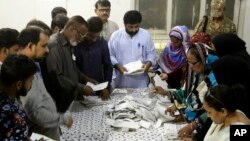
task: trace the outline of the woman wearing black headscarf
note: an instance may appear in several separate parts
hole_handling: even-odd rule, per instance
[[[213,44],[219,58],[226,55],[230,55],[237,56],[243,59],[250,67],[250,56],[247,51],[245,45],[247,44],[235,34],[231,33],[225,33],[223,34],[217,35],[212,41]]]
[[[250,56],[246,49],[246,43],[235,34],[229,33],[225,33],[223,34],[217,35],[212,41],[217,54],[220,59],[216,61],[216,62],[212,64],[212,70],[219,85],[220,84],[224,84],[230,86],[231,86],[238,83],[244,85],[247,90],[248,95],[246,99],[242,99],[242,106],[238,108],[243,111],[249,118],[250,116],[250,109],[246,108],[250,106]]]

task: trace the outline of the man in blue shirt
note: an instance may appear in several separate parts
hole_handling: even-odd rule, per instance
[[[109,83],[108,88],[101,91],[100,94],[102,100],[108,100],[110,97],[110,85],[112,77],[112,66],[110,58],[109,50],[108,45],[104,38],[99,37],[103,27],[102,20],[98,17],[92,17],[87,21],[88,23],[88,32],[84,38],[84,39],[76,48],[75,54],[76,56],[76,64],[80,71],[89,77],[94,79],[100,83],[100,82],[104,82],[108,81]]]

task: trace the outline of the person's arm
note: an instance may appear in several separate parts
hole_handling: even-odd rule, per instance
[[[102,48],[102,60],[104,77],[104,81],[108,81],[109,83],[109,90],[110,88],[112,77],[113,69],[111,61],[110,56],[108,45],[106,41],[104,41]]]
[[[143,61],[145,65],[145,71],[149,71],[148,70],[150,67],[155,65],[156,64],[156,60],[157,56],[154,44],[149,34],[148,35],[147,39],[147,43],[146,48],[144,53],[143,51]]]
[[[48,55],[46,60],[48,72],[49,78],[50,76],[51,81],[54,81],[55,85],[58,85],[59,89],[60,89],[67,94],[62,97],[66,100],[73,101],[75,98],[79,93],[81,94],[83,93],[84,85],[78,82],[72,81],[71,79],[64,75],[63,65],[64,65],[63,54],[58,49],[63,47],[58,47],[58,45],[54,45],[49,44],[50,51]],[[68,58],[66,59],[70,59],[72,58]]]
[[[116,58],[117,54],[116,52],[116,48],[118,43],[116,42],[118,42],[117,39],[117,35],[116,33],[118,32],[114,32],[111,37],[108,43],[109,50],[111,62],[114,68],[120,72],[122,75],[124,71],[127,71],[125,67],[122,66],[124,65],[119,64],[119,63]]]
[[[13,139],[20,140],[28,140],[28,126],[26,125],[26,121],[24,117],[24,113],[22,109],[21,111],[20,109],[17,102],[10,104],[4,100],[5,101],[2,101],[7,103],[2,103],[0,102],[1,113],[0,116],[0,132],[1,134],[0,139],[3,140],[9,140]],[[14,107],[16,109],[13,111]],[[4,108],[4,107],[8,107],[9,108]],[[13,108],[10,108],[11,107]],[[18,111],[20,112],[17,112]],[[20,118],[17,118],[18,117]],[[13,128],[14,127],[16,128]],[[11,131],[13,132],[10,132]]]
[[[81,42],[75,49],[75,53],[76,61],[75,61],[77,68],[76,67],[77,71],[78,75],[79,75],[80,83],[84,84],[88,82],[91,82],[95,84],[98,84],[99,82],[95,80],[94,79],[89,77],[83,73],[82,74],[83,68],[83,55],[81,47],[82,47],[81,44]]]
[[[61,121],[63,125],[67,123],[67,117],[63,114],[58,113],[56,107],[56,106],[52,98],[47,92],[46,88],[40,83],[44,80],[37,78],[39,77],[35,77],[31,88],[27,96],[23,97],[23,101],[22,103],[27,116],[32,122],[42,127],[48,128],[49,127],[54,127],[59,126],[60,123],[58,122]]]
[[[199,21],[195,27],[194,32],[194,33],[198,32],[202,30],[203,23],[203,19]]]

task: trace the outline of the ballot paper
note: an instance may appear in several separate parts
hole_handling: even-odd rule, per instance
[[[32,140],[30,141],[35,141],[41,139],[42,138],[46,141],[56,141],[46,136],[36,133],[33,132],[30,138]]]
[[[95,91],[103,90],[103,89],[107,88],[108,84],[108,82],[98,83],[100,84],[94,84],[90,82],[86,82],[88,83],[85,85],[89,86]]]
[[[167,133],[163,133],[166,135],[164,135],[165,141],[181,141],[180,137],[179,139],[178,136],[178,131],[182,128],[188,124],[186,123],[164,123],[164,131]]]
[[[144,73],[144,69],[142,67],[143,64],[142,63],[139,59],[138,61],[127,63],[129,64],[124,65],[124,66],[127,70],[128,71],[123,73],[126,75],[134,75]]]
[[[166,81],[165,80],[161,80],[160,76],[157,74],[154,76],[154,80],[155,84],[153,85],[157,86],[161,86],[163,89],[167,90],[168,89],[168,85]]]
[[[118,88],[114,89],[112,93],[119,94],[127,94],[128,93],[127,89],[121,89]]]

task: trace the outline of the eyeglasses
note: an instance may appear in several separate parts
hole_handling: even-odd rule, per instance
[[[110,12],[111,9],[99,9],[97,10],[103,13],[106,12],[106,13]]]
[[[86,36],[86,32],[85,34],[81,33],[75,26],[75,31],[76,29],[77,33],[80,37],[80,39],[82,39]]]
[[[207,95],[208,96],[212,98],[214,100],[220,104],[224,107],[225,107],[223,103],[218,99],[210,93],[210,90]]]

